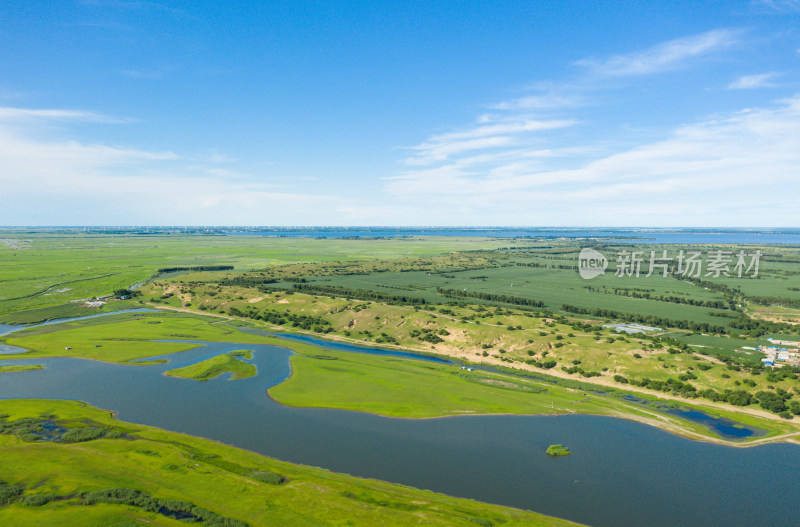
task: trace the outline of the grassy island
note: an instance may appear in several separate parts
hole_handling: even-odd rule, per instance
[[[552,444],[547,448],[546,453],[553,457],[566,456],[571,455],[571,451],[566,447],[560,444]]]
[[[250,357],[250,351],[235,351],[219,355],[192,365],[167,371],[165,375],[176,377],[186,378],[201,381],[206,381],[217,377],[225,373],[231,373],[229,380],[237,380],[252,377],[257,374],[257,369],[255,365],[247,363],[237,358],[243,355],[246,359]]]
[[[45,367],[43,365],[35,364],[26,364],[24,365],[0,365],[0,373],[7,372],[11,372],[26,371],[42,369]]]

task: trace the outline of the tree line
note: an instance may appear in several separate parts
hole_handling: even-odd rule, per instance
[[[179,271],[218,271],[233,270],[235,266],[229,265],[201,265],[197,266],[179,266],[173,267],[161,268],[156,271],[159,273],[167,273]]]
[[[340,297],[379,302],[396,305],[423,305],[427,303],[425,299],[418,297],[406,295],[399,295],[386,293],[365,289],[351,289],[339,286],[322,285],[314,284],[296,284],[293,284],[293,290],[300,293],[333,297]]]
[[[482,300],[490,301],[522,306],[535,307],[545,307],[544,303],[538,300],[528,298],[488,293],[480,292],[459,290],[453,289],[448,289],[437,287],[437,292],[442,295],[447,297],[474,298]]]

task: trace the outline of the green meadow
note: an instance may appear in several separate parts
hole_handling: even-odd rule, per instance
[[[369,412],[391,417],[422,418],[487,414],[521,414],[554,415],[577,414],[607,415],[645,422],[688,437],[719,440],[718,436],[704,427],[647,407],[630,403],[623,398],[625,391],[604,387],[605,395],[594,393],[592,384],[570,381],[544,375],[530,377],[512,372],[487,372],[415,360],[326,350],[305,350],[304,354],[292,356],[292,377],[268,391],[272,398],[288,406],[330,408]],[[777,435],[800,432],[792,423],[750,415],[695,401],[680,403],[683,407],[734,420],[768,431],[764,439]],[[675,403],[648,395],[636,394],[643,399],[666,407]]]
[[[191,349],[199,345],[189,342],[156,342],[160,340],[184,340],[251,343],[270,343],[276,340],[242,332],[227,324],[225,320],[180,313],[122,313],[98,318],[73,321],[22,330],[2,339],[7,344],[32,350],[18,357],[28,358],[51,357],[74,357],[113,362],[126,362]],[[4,355],[5,359],[16,355]]]
[[[507,242],[474,238],[405,238],[374,240],[360,239],[332,239],[278,238],[254,236],[152,235],[89,234],[17,229],[1,233],[3,237],[15,240],[16,245],[0,244],[0,322],[16,320],[5,316],[10,313],[60,305],[75,300],[111,294],[115,290],[145,281],[161,268],[208,265],[229,265],[241,271],[299,262],[341,260],[351,261],[373,259],[377,254],[386,259],[415,256],[430,256],[454,251],[499,247]]]

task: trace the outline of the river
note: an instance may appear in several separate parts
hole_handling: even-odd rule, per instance
[[[639,423],[600,416],[468,416],[420,420],[387,418],[364,413],[336,410],[287,408],[269,399],[264,390],[288,378],[290,351],[282,347],[210,342],[203,347],[169,356],[170,364],[134,366],[66,358],[8,360],[4,364],[45,363],[46,370],[0,374],[0,398],[54,398],[80,400],[117,412],[120,419],[213,439],[289,461],[535,511],[597,526],[705,526],[800,525],[800,487],[795,482],[800,469],[800,446],[775,444],[742,449],[688,440]],[[160,375],[163,371],[188,364],[234,349],[253,349],[258,376],[233,382],[221,378],[204,383]],[[544,454],[547,445],[562,442],[574,452],[570,457],[552,458]]]

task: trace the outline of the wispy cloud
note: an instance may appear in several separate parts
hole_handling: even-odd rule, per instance
[[[613,77],[648,75],[676,69],[684,66],[688,61],[720,51],[739,43],[740,39],[740,31],[721,29],[673,40],[639,52],[616,55],[604,60],[592,59],[585,59],[575,62],[576,65],[589,68],[596,74]]]
[[[404,161],[408,165],[427,165],[447,160],[456,155],[468,153],[475,155],[501,147],[510,147],[523,144],[533,133],[573,126],[577,122],[571,119],[551,120],[541,120],[521,118],[486,124],[494,118],[483,115],[473,127],[462,130],[430,136],[427,142],[408,148],[416,153]]]
[[[453,163],[404,173],[387,180],[387,190],[399,199],[405,199],[427,209],[494,211],[492,221],[503,224],[636,224],[695,225],[699,223],[737,225],[788,225],[795,222],[800,198],[776,200],[776,188],[782,196],[800,196],[800,180],[795,176],[800,162],[800,99],[800,95],[761,109],[745,110],[676,129],[665,139],[604,156],[591,158],[572,168],[551,168],[517,158],[503,159],[479,170]],[[572,223],[564,215],[566,210],[572,212]]]
[[[177,154],[169,150],[155,151],[88,143],[71,138],[68,129],[55,138],[42,139],[40,131],[51,122],[110,121],[97,113],[68,109],[0,108],[0,184],[4,204],[0,211],[0,225],[85,224],[143,224],[268,224],[322,222],[324,215],[349,204],[348,200],[283,188],[220,164],[235,161],[216,151],[199,159]]]
[[[772,81],[780,74],[776,72],[769,72],[769,73],[749,75],[743,76],[728,85],[728,89],[752,89],[768,87],[774,87],[775,85]]]
[[[387,193],[434,222],[430,211],[445,210],[451,214],[478,215],[483,222],[496,224],[677,225],[792,225],[800,200],[800,184],[796,174],[800,161],[800,96],[765,103],[759,108],[717,114],[712,117],[686,117],[690,124],[665,130],[649,127],[646,135],[625,133],[625,122],[610,125],[602,105],[640,81],[633,77],[679,69],[695,60],[721,53],[741,43],[741,31],[719,30],[670,41],[645,50],[608,58],[580,61],[583,67],[571,81],[534,84],[535,93],[488,105],[492,112],[479,116],[470,127],[432,135],[421,144],[410,148],[414,155],[405,160],[406,170],[384,180]],[[781,73],[770,72],[742,77],[729,84],[730,90],[771,86]],[[743,215],[741,211],[751,209],[758,204],[758,215]],[[609,127],[619,125],[619,134]]]
[[[585,104],[585,97],[578,95],[567,95],[550,93],[524,96],[510,101],[505,101],[490,105],[490,108],[498,110],[547,110],[576,107]]]
[[[778,13],[791,13],[800,12],[800,0],[753,0],[752,4],[756,7]]]
[[[131,122],[131,119],[114,117],[87,111],[79,110],[49,109],[37,109],[5,107],[0,107],[0,122],[32,120],[56,120],[77,121],[103,123],[120,123]]]
[[[135,79],[158,80],[162,78],[163,74],[157,71],[128,70],[121,70],[119,73],[124,76]]]

